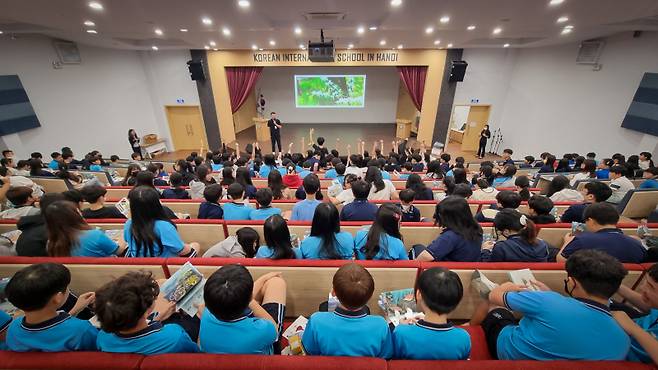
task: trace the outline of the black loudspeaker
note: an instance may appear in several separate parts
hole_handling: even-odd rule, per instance
[[[452,61],[450,77],[449,82],[462,82],[464,79],[465,74],[467,66],[468,65],[466,61]]]
[[[205,76],[204,71],[202,60],[191,60],[187,62],[188,65],[188,69],[192,80],[205,80]]]

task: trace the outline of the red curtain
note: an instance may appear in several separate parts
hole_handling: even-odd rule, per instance
[[[232,113],[237,112],[244,103],[248,97],[256,83],[262,71],[263,67],[226,67],[225,70],[228,84]]]
[[[419,111],[421,110],[427,70],[427,66],[400,66],[402,67],[397,67],[402,81],[404,84],[415,106]]]

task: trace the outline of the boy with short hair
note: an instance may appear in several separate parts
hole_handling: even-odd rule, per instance
[[[243,203],[244,192],[244,188],[241,184],[237,183],[233,183],[228,187],[227,192],[228,196],[231,201],[230,203],[225,203],[223,207],[224,211],[224,220],[249,220],[250,214],[252,208],[248,206]]]
[[[320,181],[316,174],[308,174],[303,180],[303,187],[306,197],[306,199],[297,202],[293,207],[292,212],[291,221],[312,221],[315,209],[321,202],[316,199],[316,193],[320,191]]]
[[[74,307],[67,313],[59,310],[66,301],[70,293],[68,289],[71,279],[70,271],[63,264],[49,263],[30,265],[17,272],[11,279],[5,289],[6,296],[11,303],[24,312],[24,316],[14,319],[7,331],[6,345],[10,350],[20,352],[36,351],[51,352],[76,351],[96,351],[96,342],[98,331],[90,322],[73,317],[94,301],[94,293],[85,293],[80,295]]]
[[[62,155],[58,152],[54,152],[50,154],[52,159],[50,162],[48,166],[51,170],[56,171],[59,169],[59,164],[62,160]]]
[[[339,268],[333,278],[333,293],[340,303],[334,312],[317,312],[311,315],[302,337],[302,343],[307,355],[380,357],[386,359],[391,358],[393,354],[393,346],[391,334],[388,325],[382,316],[369,316],[366,305],[374,291],[375,283],[370,273],[363,267],[355,263],[348,263]]]
[[[368,196],[371,188],[369,184],[362,180],[358,180],[351,183],[351,188],[354,198],[352,202],[344,205],[340,212],[340,221],[374,221],[378,208],[375,204],[369,203]]]
[[[90,171],[103,171],[103,169],[101,165],[102,161],[102,159],[99,155],[95,156],[90,159],[91,163],[90,167]]]
[[[108,218],[115,219],[124,219],[126,218],[115,206],[105,207],[105,197],[107,190],[102,186],[93,184],[83,187],[80,191],[85,201],[91,204],[87,208],[82,210],[82,216],[86,219],[104,219]]]
[[[425,317],[414,324],[400,323],[393,332],[394,358],[399,359],[428,360],[465,360],[469,358],[471,347],[470,335],[463,329],[454,327],[448,321],[448,314],[453,311],[461,301],[463,294],[463,287],[459,276],[454,272],[441,267],[435,267],[422,272],[416,281],[415,292],[415,298],[418,308],[424,313]]]
[[[251,220],[265,220],[270,216],[276,214],[281,214],[281,209],[270,206],[273,199],[273,195],[271,189],[267,188],[260,188],[256,193],[256,200],[260,208],[251,210],[249,218]]]
[[[112,353],[135,353],[145,355],[172,353],[192,353],[199,352],[197,344],[193,342],[183,328],[176,324],[162,324],[175,311],[175,302],[168,301],[159,295],[160,291],[158,284],[149,272],[130,272],[106,284],[96,291],[95,312],[102,329],[98,334],[97,345],[100,351]],[[157,313],[153,320],[149,319],[152,313]]]
[[[451,168],[450,162],[451,158],[450,154],[446,153],[442,153],[440,157],[441,162],[440,166],[443,173],[447,173]]]
[[[502,155],[503,161],[499,162],[499,166],[502,167],[509,165],[515,166],[514,165],[514,161],[512,160],[513,150],[508,148],[506,148],[505,150],[504,148]]]
[[[255,281],[247,269],[240,265],[225,265],[213,273],[206,282],[204,288],[205,309],[202,314],[199,337],[199,344],[202,351],[209,353],[234,354],[272,354],[279,351],[275,348],[281,333],[285,314],[286,292],[286,283],[279,272],[267,273]]]
[[[554,207],[554,204],[551,199],[545,196],[539,195],[533,195],[528,201],[528,206],[529,210],[528,215],[531,220],[536,224],[549,224],[557,222],[555,218],[551,213]]]
[[[188,191],[183,188],[183,176],[179,172],[175,172],[171,174],[169,181],[171,187],[162,191],[161,199],[191,199]]]
[[[640,189],[658,189],[658,167],[650,167],[644,170],[643,169],[642,178],[645,180],[637,187]]]
[[[420,211],[412,204],[415,199],[415,194],[414,190],[410,189],[405,189],[399,192],[399,196],[401,203],[399,206],[401,210],[402,216],[402,222],[420,222],[421,218]]]
[[[590,181],[585,184],[582,192],[584,199],[583,203],[571,205],[562,215],[560,219],[561,223],[568,223],[575,222],[584,223],[585,221],[583,216],[586,208],[589,204],[604,202],[612,195],[612,191],[608,185],[599,181]]]
[[[626,194],[631,190],[635,189],[634,185],[625,175],[627,169],[619,165],[615,165],[610,168],[610,179],[612,180],[609,185],[612,190],[612,195],[608,198],[607,202],[611,203],[616,204],[620,203]]]
[[[24,186],[18,186],[9,189],[6,194],[6,198],[12,203],[13,207],[0,212],[0,218],[5,219],[19,219],[24,216],[28,216],[35,215],[40,213],[39,209],[34,206],[37,200],[37,199],[32,196],[34,190],[30,187]]]
[[[224,216],[224,212],[219,202],[222,196],[223,190],[222,186],[218,184],[212,184],[206,186],[204,190],[203,194],[205,201],[200,204],[198,212],[198,219],[222,219]]]
[[[524,164],[523,162],[520,166],[519,164],[519,168],[531,168],[533,167],[535,162],[535,158],[533,156],[529,155],[524,157]]]

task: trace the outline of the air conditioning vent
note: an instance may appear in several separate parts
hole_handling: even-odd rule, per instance
[[[597,65],[603,49],[605,42],[601,40],[597,40],[595,41],[585,41],[581,43],[576,60],[576,64]]]
[[[305,19],[309,21],[342,21],[346,16],[346,14],[341,12],[310,12],[304,14]]]

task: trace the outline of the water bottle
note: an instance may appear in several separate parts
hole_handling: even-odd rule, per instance
[[[651,236],[651,232],[648,226],[648,222],[647,219],[642,219],[639,226],[638,225],[637,233],[639,238],[643,239],[648,238],[646,237]]]
[[[555,219],[556,220],[560,219],[559,218],[558,211],[557,207],[553,207],[550,212],[550,213]]]

